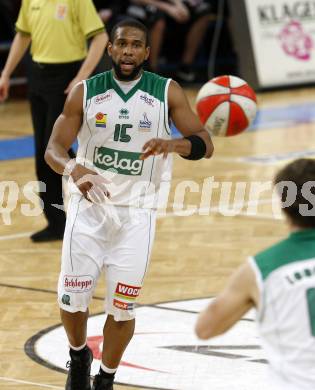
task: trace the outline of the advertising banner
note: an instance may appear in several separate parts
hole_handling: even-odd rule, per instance
[[[258,82],[261,87],[273,87],[297,84],[303,84],[315,81],[315,0],[306,0],[302,1],[294,0],[245,0],[245,5]]]

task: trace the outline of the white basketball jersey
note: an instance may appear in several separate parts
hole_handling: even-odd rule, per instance
[[[124,93],[113,77],[112,71],[108,71],[84,81],[84,114],[83,123],[78,135],[79,147],[77,157],[77,161],[86,166],[96,170],[110,180],[108,188],[111,194],[111,202],[115,205],[154,208],[161,206],[161,200],[167,198],[171,177],[172,161],[171,154],[165,159],[161,156],[152,156],[145,160],[140,160],[143,145],[152,138],[172,139],[169,125],[167,96],[170,79],[166,79],[152,73],[144,72],[138,82],[128,93]]]
[[[280,389],[309,390],[315,389],[315,229],[307,229],[292,234],[285,240],[249,260],[256,274],[258,285],[260,289],[260,305],[258,309],[257,318],[263,345],[266,350],[271,370]]]

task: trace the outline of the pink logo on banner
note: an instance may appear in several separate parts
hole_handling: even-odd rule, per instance
[[[287,55],[295,57],[296,59],[306,61],[310,59],[311,55],[311,51],[313,48],[313,41],[311,36],[305,32],[304,32],[302,24],[298,21],[290,21],[283,29],[279,35],[279,38],[283,49]]]

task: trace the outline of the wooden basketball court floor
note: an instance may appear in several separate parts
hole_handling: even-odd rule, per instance
[[[158,219],[155,242],[149,271],[139,301],[141,305],[153,304],[168,301],[179,301],[213,296],[222,288],[229,274],[249,256],[287,235],[287,230],[276,208],[272,208],[272,191],[268,189],[261,193],[257,203],[250,200],[251,182],[269,182],[278,168],[293,158],[314,153],[315,124],[309,109],[313,101],[314,89],[300,89],[298,90],[267,93],[258,96],[262,120],[257,129],[230,139],[214,139],[215,155],[211,160],[190,162],[175,157],[173,181],[167,212]],[[3,195],[4,183],[1,187],[0,245],[0,389],[64,389],[65,374],[46,367],[30,359],[25,352],[25,342],[45,329],[60,323],[55,291],[59,268],[61,242],[33,244],[27,236],[46,225],[43,216],[27,217],[22,214],[21,207],[30,203],[21,191],[29,181],[35,180],[33,158],[23,158],[0,162],[0,181],[15,181],[19,187],[12,187],[17,200],[16,208],[13,193]],[[17,138],[32,134],[28,103],[24,101],[10,101],[0,106],[0,141]],[[90,310],[91,314],[102,313],[104,284],[100,279]],[[180,207],[180,187],[183,181],[189,182],[184,203],[186,208],[195,206],[198,210],[185,212]],[[219,189],[214,189],[211,200],[206,200],[207,191],[204,179],[212,177],[219,183]],[[237,181],[246,184],[245,204],[240,197],[233,201]],[[273,113],[288,111],[282,119],[273,118]],[[140,388],[132,386],[116,385],[116,390]],[[290,115],[297,107],[301,109],[296,119]],[[233,217],[229,211],[233,203],[238,210]],[[226,195],[229,191],[228,183],[232,183],[231,201]],[[188,94],[192,102],[196,92],[189,89]],[[11,214],[4,211],[14,208]],[[224,382],[224,376],[216,380]],[[141,388],[149,388],[153,383]],[[215,385],[208,388],[216,389]]]

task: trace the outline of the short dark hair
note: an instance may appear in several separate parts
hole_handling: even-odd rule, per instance
[[[292,198],[286,207],[283,206],[283,212],[287,215],[294,225],[305,228],[315,228],[315,160],[303,158],[302,159],[298,159],[287,165],[279,171],[274,180],[276,186],[281,199],[282,205],[289,199],[290,195]],[[294,191],[283,183],[283,185],[279,184],[282,182],[291,182],[294,187]],[[313,204],[310,200],[310,197],[314,199]]]
[[[149,42],[148,35],[148,31],[145,25],[139,21],[135,19],[131,18],[127,18],[114,25],[110,33],[110,40],[113,44],[115,37],[116,32],[119,28],[128,27],[136,28],[136,29],[140,30],[144,33],[145,37],[145,44],[147,47]]]

